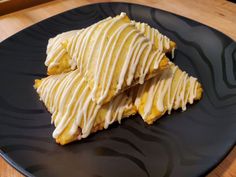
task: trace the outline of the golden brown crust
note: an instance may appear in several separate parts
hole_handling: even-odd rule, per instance
[[[195,100],[200,100],[202,97],[203,93],[203,89],[201,84],[199,83],[197,87],[197,94]]]
[[[59,65],[56,65],[52,67],[53,68],[48,67],[47,72],[48,75],[54,75],[68,72],[72,70],[70,64],[69,65],[70,58],[67,52],[66,52],[61,60]]]

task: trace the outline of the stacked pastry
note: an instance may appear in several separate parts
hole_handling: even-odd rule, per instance
[[[115,17],[109,17],[93,25],[83,29],[71,31],[60,34],[49,40],[47,51],[47,57],[45,63],[48,69],[48,77],[36,81],[34,86],[48,110],[52,115],[52,121],[56,128],[53,135],[57,142],[63,145],[82,138],[86,138],[89,134],[98,130],[106,129],[109,125],[113,123],[138,112],[143,118],[145,122],[150,124],[165,113],[178,108],[186,109],[186,104],[201,98],[202,92],[201,86],[195,78],[191,77],[169,61],[165,54],[175,49],[175,43],[155,29],[146,24],[132,21],[128,17],[125,13],[122,13]]]

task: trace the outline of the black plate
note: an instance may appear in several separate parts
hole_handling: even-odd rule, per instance
[[[205,175],[221,161],[233,146],[236,140],[236,44],[232,39],[213,29],[194,21],[160,10],[139,5],[122,3],[105,3],[86,6],[74,9],[45,20],[12,36],[0,44],[0,143],[1,155],[18,170],[28,176],[55,177],[112,177],[166,177],[170,176],[177,177],[188,177]],[[186,112],[175,111],[172,115],[167,115],[151,126],[146,126],[137,114],[134,119],[123,120],[121,125],[116,124],[107,130],[91,136],[85,140],[62,147],[56,144],[51,137],[54,128],[50,124],[50,115],[40,101],[32,85],[35,78],[43,77],[46,73],[44,62],[46,56],[45,52],[48,39],[62,32],[88,26],[108,16],[114,16],[122,11],[126,12],[133,19],[147,23],[156,28],[177,42],[178,48],[176,52],[175,63],[192,75],[198,77],[204,88],[204,95],[202,100],[196,104],[189,106]]]

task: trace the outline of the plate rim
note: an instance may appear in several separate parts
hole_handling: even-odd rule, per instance
[[[228,38],[234,42],[236,42],[236,39],[234,39],[230,36],[229,36],[223,32],[213,27],[209,26],[208,25],[198,21],[194,19],[189,18],[182,15],[177,14],[173,12],[171,12],[167,10],[159,9],[161,8],[152,7],[148,5],[144,5],[140,3],[126,2],[97,2],[99,3],[95,3],[87,4],[70,9],[59,13],[42,20],[39,21],[29,26],[28,26],[13,34],[8,37],[0,42],[0,46],[1,48],[1,44],[5,42],[7,40],[13,37],[14,37],[25,30],[27,30],[32,27],[38,25],[38,24],[56,16],[61,14],[66,13],[70,11],[72,11],[76,9],[88,6],[90,6],[102,4],[121,4],[132,5],[136,5],[145,7],[159,10],[160,11],[174,15],[185,19],[188,20],[196,22],[201,25],[211,29],[214,31],[215,31]]]
[[[6,163],[12,167],[18,172],[23,175],[27,177],[35,177],[34,175],[28,172],[24,169],[17,163],[11,158],[0,149],[0,158],[1,156],[4,161],[5,159],[5,163]]]

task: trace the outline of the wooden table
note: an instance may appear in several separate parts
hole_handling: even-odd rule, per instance
[[[136,0],[135,2],[139,4],[143,4],[147,5],[179,14],[195,20],[217,29],[223,32],[228,35],[236,41],[236,4],[227,1],[221,0],[154,0]],[[58,0],[47,3],[23,10],[0,17],[0,42],[15,33],[27,27],[44,19],[64,11],[80,6],[97,2],[106,2],[103,0]],[[232,151],[221,164],[208,175],[208,177],[236,177],[236,146]],[[24,177],[9,165],[0,157],[0,177]],[[123,0],[123,2],[132,2],[134,1],[128,0]]]

